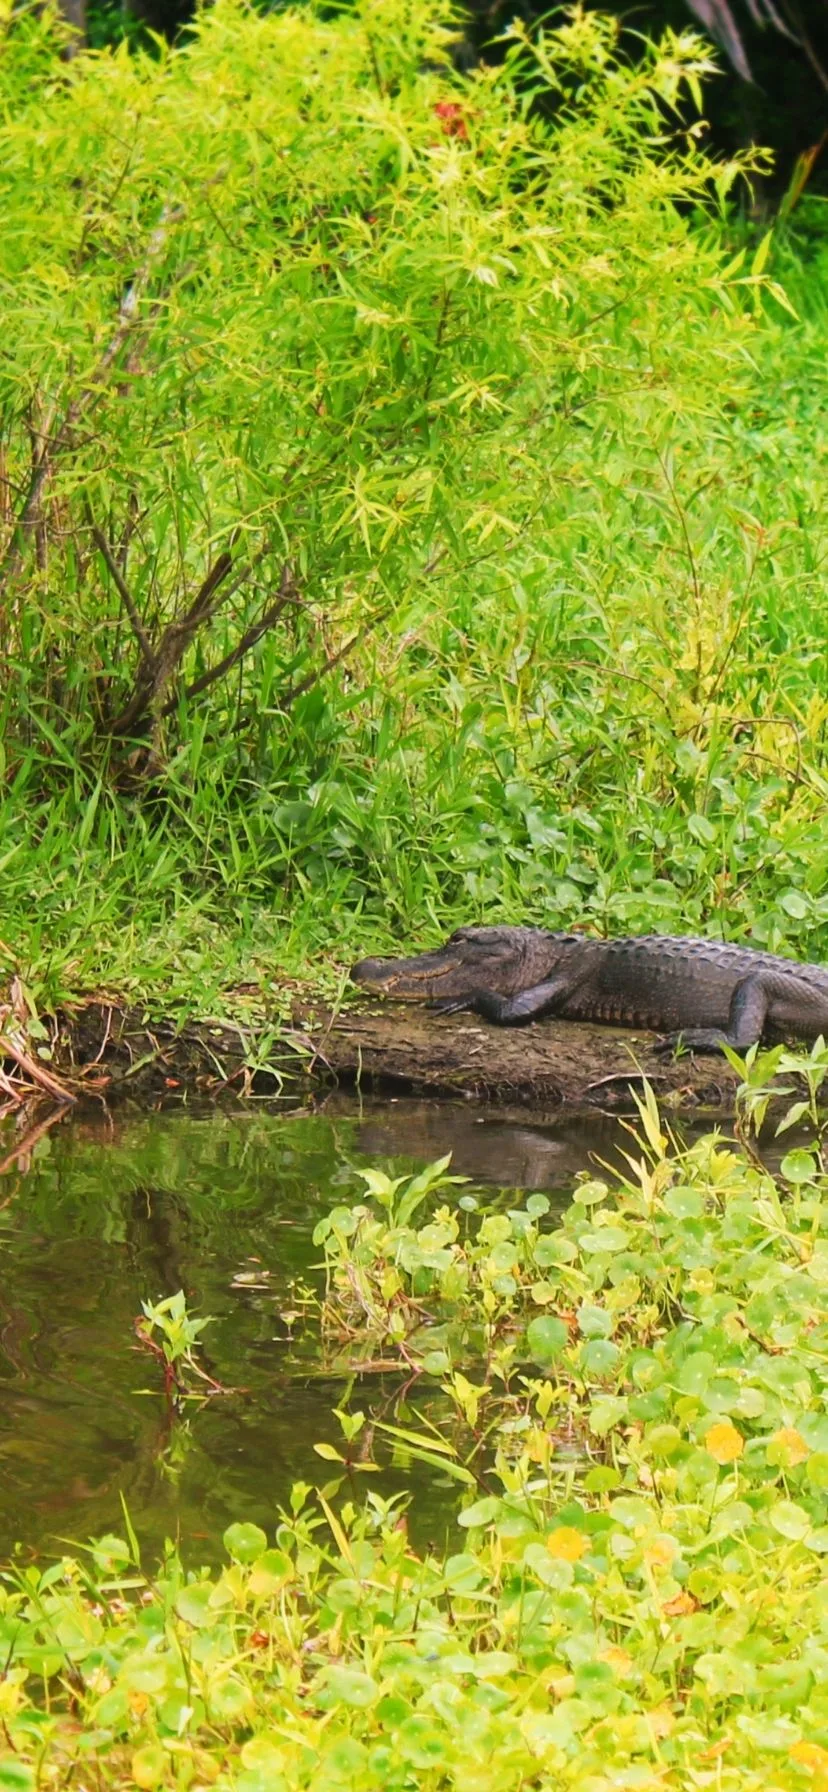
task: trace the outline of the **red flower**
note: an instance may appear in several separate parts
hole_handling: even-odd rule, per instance
[[[457,102],[439,101],[433,105],[433,113],[440,121],[443,134],[468,140],[468,131],[462,108]]]

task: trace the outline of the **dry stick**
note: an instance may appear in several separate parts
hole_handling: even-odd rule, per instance
[[[776,10],[771,0],[762,0],[762,6],[757,5],[757,0],[746,0],[749,13],[755,24],[762,30],[769,21],[782,35],[798,45],[798,40]]]
[[[711,705],[715,705],[719,695],[730,658],[738,641],[749,602],[751,590],[759,559],[762,544],[756,543],[752,555],[747,579],[743,588],[734,626],[731,631],[730,639],[716,671],[715,680],[706,700],[703,712],[705,719]]]
[[[666,458],[659,454],[657,455],[667,487],[677,515],[684,540],[689,563],[697,615],[700,615],[702,602],[701,586],[697,564],[684,509],[679,498]]]
[[[356,647],[375,626],[383,621],[388,613],[387,611],[373,618],[358,631],[334,654],[326,658],[321,667],[317,668],[284,695],[279,704],[279,709],[285,711],[302,695],[331,670]]]
[[[14,1033],[0,1032],[0,1058],[11,1058],[28,1077],[46,1090],[56,1099],[65,1103],[73,1103],[76,1097],[61,1083],[33,1059],[26,1050],[22,1035],[16,1029]]]
[[[752,83],[753,78],[742,38],[735,19],[726,0],[689,0],[690,9],[696,18],[715,40],[722,45],[738,76],[747,83]]]
[[[154,712],[159,721],[176,707],[177,697],[162,704],[161,699],[187,648],[199,628],[213,616],[220,603],[224,604],[268,551],[266,544],[252,560],[236,568],[231,584],[225,584],[233,568],[232,553],[227,549],[209,570],[193,602],[185,613],[171,622],[164,631],[157,648],[153,647],[145,631],[140,614],[109,542],[90,516],[91,532],[118,591],[141,649],[142,661],[130,700],[110,727],[113,734],[122,734],[142,723],[147,714]],[[290,576],[286,566],[283,571],[279,598],[223,660],[188,688],[186,695],[191,696],[206,688],[235,664],[272,624],[288,602],[302,603],[302,599],[289,593]],[[225,586],[220,598],[215,597],[221,586]]]
[[[52,1110],[46,1117],[27,1130],[23,1137],[0,1162],[0,1175],[4,1174],[18,1163],[21,1158],[29,1155],[40,1138],[44,1136],[56,1122],[66,1117],[67,1105],[62,1106]],[[0,1206],[5,1206],[8,1202],[3,1202]],[[20,1167],[26,1169],[25,1164]]]
[[[799,43],[824,90],[828,93],[828,75],[825,68],[820,60],[806,27],[800,6],[793,0],[787,0],[786,10],[793,19],[796,33],[795,41]]]
[[[430,400],[431,391],[439,360],[452,299],[452,292],[447,287],[444,291],[433,347],[431,363],[423,391],[423,402],[426,406]]]
[[[164,247],[170,228],[185,216],[184,207],[164,207],[158,224],[151,235],[144,261],[120,302],[114,333],[86,384],[68,406],[54,439],[48,443],[56,403],[40,432],[43,443],[40,453],[32,462],[32,471],[28,492],[5,553],[0,561],[0,581],[14,576],[21,564],[25,545],[37,521],[45,488],[51,471],[52,459],[46,449],[51,447],[51,456],[70,445],[74,428],[99,394],[105,380],[137,319],[139,303],[155,264]]]

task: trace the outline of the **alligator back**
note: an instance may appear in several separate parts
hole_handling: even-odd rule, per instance
[[[770,1036],[784,1037],[791,1029],[803,1037],[815,1037],[828,1024],[828,969],[709,938],[653,935],[583,943],[592,947],[589,972],[564,1000],[559,1011],[564,1018],[600,1021],[667,1031],[696,1027],[727,1027],[734,989],[757,972],[773,981],[774,1000],[767,1030]]]

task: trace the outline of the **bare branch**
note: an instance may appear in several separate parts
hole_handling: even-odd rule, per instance
[[[234,648],[230,651],[214,666],[206,671],[187,688],[184,694],[187,699],[198,695],[233,669],[275,623],[288,605],[292,604],[304,607],[303,601],[291,588],[293,580],[286,566],[282,573],[279,595],[274,602],[246,632]],[[162,717],[170,714],[176,706],[177,698],[170,698],[161,711]]]
[[[687,0],[690,10],[713,38],[723,47],[737,74],[747,83],[753,84],[753,77],[740,31],[727,0]]]
[[[244,581],[269,550],[266,544],[251,560],[234,567],[231,549],[225,550],[211,566],[188,609],[167,625],[156,648],[151,650],[151,663],[144,663],[139,668],[132,694],[123,709],[110,725],[110,733],[122,736],[142,727],[151,716],[157,723],[175,707],[175,699],[164,700],[166,691],[193,639]],[[300,602],[299,597],[280,596],[278,603]],[[204,677],[208,685],[219,673],[214,671]],[[233,664],[241,654],[235,648]],[[199,679],[197,688],[206,688]],[[252,641],[243,647],[245,653]],[[272,617],[265,626],[272,626]]]
[[[91,523],[91,532],[96,545],[104,559],[111,577],[117,589],[139,645],[144,662],[148,672],[153,672],[155,665],[155,656],[136,604],[110,546],[105,536],[95,523]]]
[[[280,710],[287,711],[296,700],[310,689],[347,656],[384,618],[388,611],[373,617],[359,630],[335,653],[326,657],[322,664],[311,672],[298,684],[285,693],[279,704]]]

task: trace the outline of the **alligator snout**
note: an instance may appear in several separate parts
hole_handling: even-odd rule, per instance
[[[361,961],[352,968],[350,975],[354,982],[406,1000],[427,1000],[443,990],[443,980],[456,969],[452,959],[440,950],[410,959],[389,959],[371,958]]]
[[[359,984],[367,983],[380,985],[384,985],[389,979],[389,961],[375,958],[367,958],[353,966],[350,972],[351,980]]]

